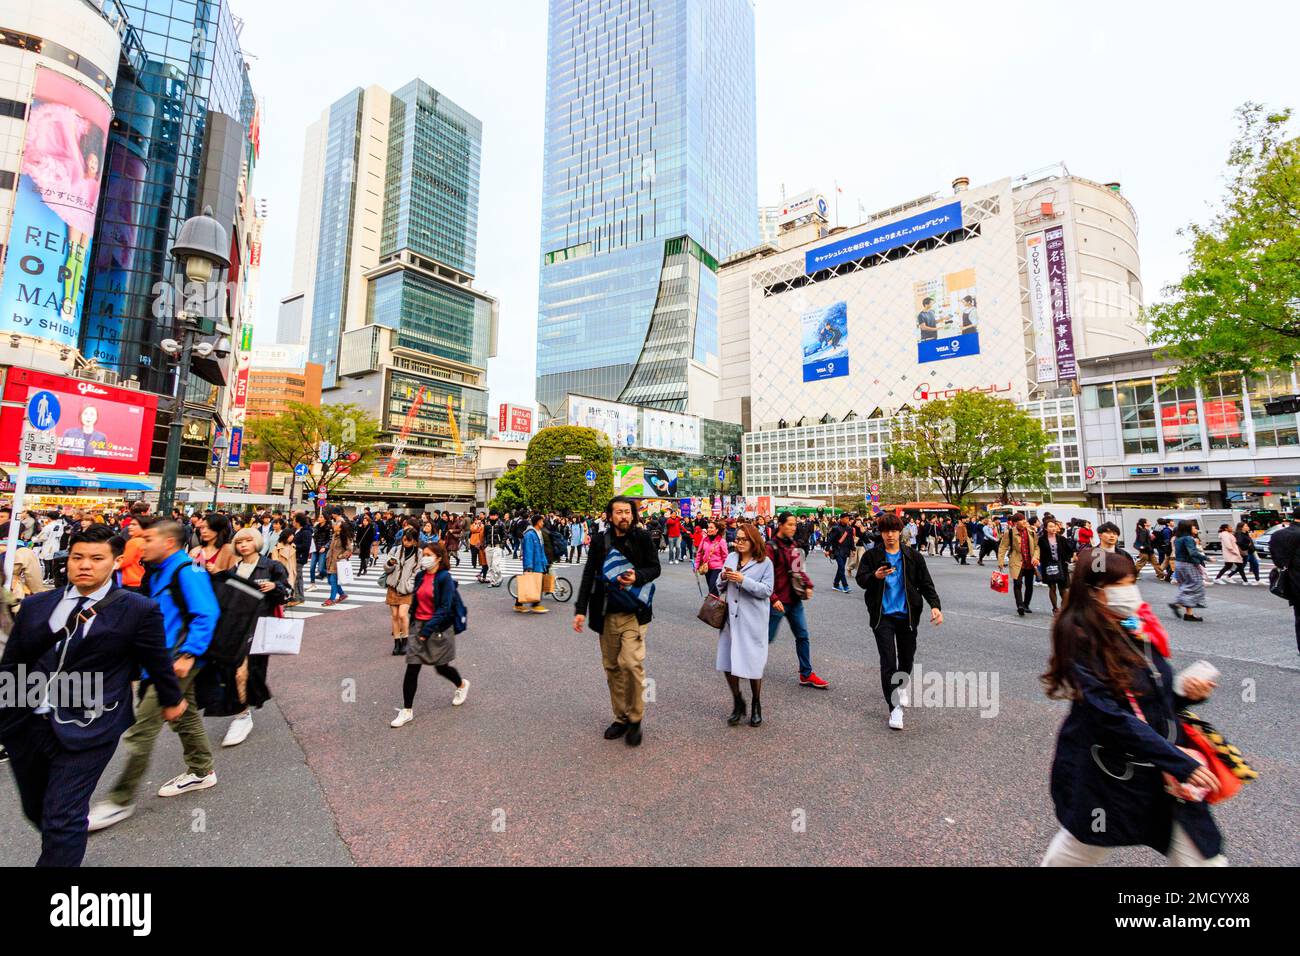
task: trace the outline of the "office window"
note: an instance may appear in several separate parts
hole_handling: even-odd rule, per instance
[[[1161,434],[1165,447],[1166,453],[1202,451],[1201,429],[1194,386],[1178,386],[1172,377],[1165,377],[1157,380],[1157,388]]]
[[[1116,383],[1116,401],[1120,411],[1124,454],[1149,454],[1158,453],[1159,447],[1156,434],[1154,389],[1149,378]]]
[[[1244,427],[1245,418],[1242,395],[1242,380],[1240,375],[1234,373],[1215,376],[1202,383],[1203,404],[1206,430],[1211,450],[1239,449],[1249,447]]]
[[[1265,412],[1264,402],[1293,394],[1291,376],[1287,373],[1268,373],[1248,377],[1248,388],[1252,423],[1257,448],[1270,448],[1294,446],[1300,443],[1297,433],[1297,420],[1294,414],[1271,416]]]

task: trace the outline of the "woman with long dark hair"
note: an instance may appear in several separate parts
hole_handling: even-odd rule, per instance
[[[330,596],[326,601],[322,602],[323,606],[329,606],[346,601],[348,597],[340,585],[337,571],[339,562],[350,562],[353,548],[354,532],[351,524],[342,514],[335,514],[331,520],[332,536],[327,553],[326,570],[330,588]]]
[[[1094,865],[1103,861],[1114,847],[1147,845],[1167,856],[1172,866],[1226,866],[1220,833],[1203,798],[1219,789],[1218,780],[1192,748],[1177,712],[1190,702],[1207,699],[1215,683],[1186,674],[1181,679],[1182,696],[1176,695],[1167,634],[1139,593],[1136,566],[1126,554],[1096,549],[1080,554],[1062,609],[1052,625],[1052,658],[1042,680],[1049,697],[1071,701],[1070,711],[1060,729],[1051,774],[1051,793],[1061,827],[1046,851],[1042,866]]]
[[[198,529],[200,544],[191,551],[191,558],[209,572],[213,574],[230,569],[237,563],[238,559],[231,545],[233,531],[230,520],[224,515],[214,512],[208,512],[200,521]]]
[[[1192,614],[1192,608],[1205,608],[1205,572],[1206,556],[1199,546],[1199,528],[1194,521],[1184,519],[1178,522],[1174,535],[1174,579],[1179,589],[1177,597],[1169,606],[1177,618],[1190,622],[1202,622],[1205,618]]]

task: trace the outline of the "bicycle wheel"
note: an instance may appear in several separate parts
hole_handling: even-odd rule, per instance
[[[551,592],[553,597],[556,601],[561,603],[566,602],[572,597],[573,591],[571,585],[567,578],[556,576],[555,581],[554,590]]]
[[[512,598],[518,599],[518,591],[517,587],[518,575],[514,575],[509,579],[508,588],[509,593]]]

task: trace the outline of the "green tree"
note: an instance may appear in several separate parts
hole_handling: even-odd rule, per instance
[[[1045,469],[1043,458],[1047,440],[1040,424],[1010,401],[978,392],[962,392],[949,399],[930,402],[895,426],[886,462],[899,473],[927,476],[922,485],[937,488],[948,503],[962,506],[973,491],[984,486],[1001,487],[1004,474],[1008,476],[1008,484],[1024,484]]]
[[[507,471],[494,482],[494,496],[488,504],[489,511],[514,512],[528,505],[524,486],[525,468],[517,467]]]
[[[351,404],[326,405],[319,408],[294,402],[283,415],[250,417],[246,423],[246,443],[252,460],[268,461],[289,471],[301,463],[314,466],[302,483],[306,490],[327,493],[346,482],[349,476],[331,466],[323,475],[319,465],[318,450],[322,440],[337,446],[337,461],[354,453],[360,456],[351,466],[351,471],[359,471],[375,458],[374,446],[380,434],[380,423],[361,407]]]
[[[531,439],[523,467],[525,498],[529,505],[540,510],[568,510],[584,512],[603,508],[613,493],[613,452],[606,436],[598,430],[577,426],[558,426],[541,430]],[[584,475],[589,468],[597,474],[595,488],[588,488]]]
[[[1300,139],[1287,132],[1292,111],[1270,112],[1258,103],[1246,103],[1237,110],[1240,130],[1228,157],[1227,190],[1222,207],[1205,226],[1190,224],[1179,233],[1190,238],[1189,270],[1182,280],[1165,288],[1166,301],[1152,306],[1147,313],[1155,342],[1164,345],[1166,354],[1178,362],[1183,380],[1202,378],[1218,372],[1265,368],[1288,370],[1300,361]]]

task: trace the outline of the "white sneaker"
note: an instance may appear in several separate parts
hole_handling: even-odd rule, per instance
[[[462,679],[462,683],[457,688],[453,697],[452,702],[453,706],[459,706],[463,704],[467,698],[470,682],[466,679]]]
[[[910,706],[910,693],[908,688],[900,688],[898,692],[897,699],[898,706],[905,708]]]
[[[211,788],[217,784],[217,777],[214,770],[201,777],[187,771],[163,784],[157,793],[161,797],[172,797],[186,793]]]
[[[123,821],[133,815],[135,808],[134,804],[120,806],[110,801],[103,801],[95,804],[90,808],[88,820],[88,831],[93,832],[105,829]]]
[[[222,742],[223,747],[237,746],[246,740],[253,728],[253,722],[251,711],[246,711],[234,719],[228,728]]]
[[[897,706],[892,709],[888,722],[891,729],[902,730],[903,726],[904,713],[902,706]]]
[[[399,709],[397,717],[390,722],[390,727],[395,728],[399,728],[413,720],[413,709]]]

